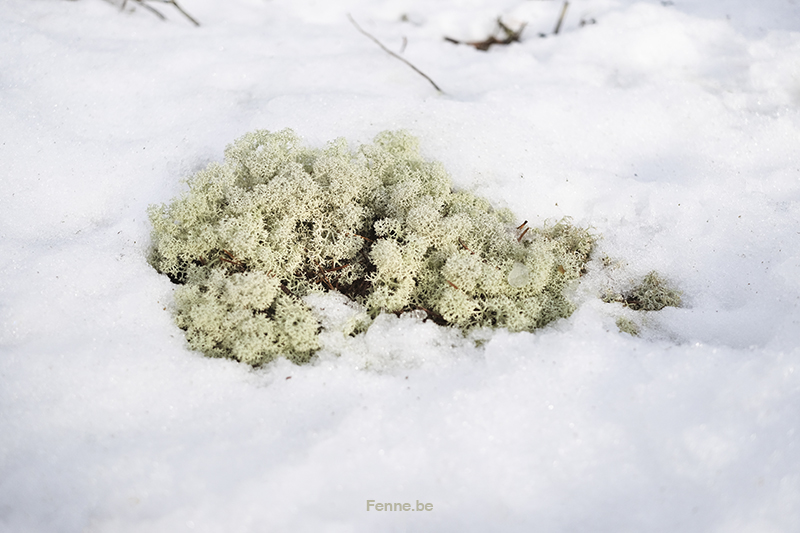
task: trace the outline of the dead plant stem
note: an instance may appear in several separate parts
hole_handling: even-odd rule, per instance
[[[352,16],[348,13],[348,18],[358,31],[374,42],[383,50],[390,55],[398,59],[407,65],[430,82],[433,87],[440,93],[444,94],[444,91],[428,76],[411,63],[396,53],[392,51],[385,46],[376,38],[360,27]]]

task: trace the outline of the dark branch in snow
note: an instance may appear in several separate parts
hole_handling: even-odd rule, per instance
[[[165,16],[146,2],[155,2],[169,4],[173,5],[183,15],[196,26],[200,26],[200,23],[190,15],[174,0],[131,0],[153,13],[162,20],[166,20]],[[121,7],[121,10],[125,8],[128,0],[123,0]]]
[[[167,3],[170,3],[175,6],[175,8],[179,11],[195,25],[199,27],[200,23],[186,12],[184,9],[179,6],[175,0],[171,0]]]
[[[137,3],[154,14],[162,20],[166,20],[166,17],[156,9],[140,0],[132,0]],[[123,10],[126,6],[128,0],[124,0],[120,9]]]
[[[553,33],[557,35],[559,32],[569,5],[569,1],[565,1],[559,18]]]
[[[444,94],[444,91],[428,76],[408,61],[394,52],[390,50],[385,46],[376,38],[361,28],[350,14],[348,14],[348,18],[358,31],[377,44],[379,47],[392,56],[398,59],[407,65],[430,82],[433,87],[440,93]]]
[[[477,41],[463,42],[450,37],[445,37],[444,39],[449,42],[456,44],[466,44],[472,46],[477,49],[482,51],[486,51],[493,45],[508,45],[514,42],[519,42],[522,33],[527,24],[528,23],[523,23],[518,30],[512,30],[498,18],[497,23],[498,27],[506,34],[505,38],[501,39],[498,38],[493,35],[482,41]]]

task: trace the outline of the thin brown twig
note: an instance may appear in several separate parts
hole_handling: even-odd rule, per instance
[[[170,3],[188,19],[196,26],[200,27],[200,23],[190,15],[182,8],[181,8],[175,0],[171,0],[171,1],[167,3]]]
[[[510,29],[507,25],[503,23],[501,18],[498,16],[497,22],[498,26],[510,37],[514,37],[518,39],[519,35],[525,27],[527,23],[523,23],[522,27],[516,31]]]
[[[520,235],[518,238],[518,242],[521,242],[522,238],[523,238],[530,228],[525,228],[525,229]]]
[[[284,284],[282,280],[278,279],[279,283],[279,286],[283,293],[290,297],[297,298],[297,296]],[[268,270],[267,275],[274,278],[277,277],[271,272],[273,271],[269,271]]]
[[[227,250],[222,249],[221,254],[227,255],[227,259],[221,255],[218,257],[222,261],[234,265],[238,267],[244,266],[244,262],[237,260],[233,254]]]
[[[519,42],[521,35],[527,24],[523,23],[517,31],[513,30],[503,23],[501,18],[497,18],[497,26],[505,33],[506,37],[502,39],[492,35],[482,41],[475,41],[463,42],[453,38],[445,36],[444,39],[449,42],[456,44],[466,44],[472,46],[478,50],[487,51],[493,45],[508,45],[514,42]]]
[[[345,264],[338,267],[335,267],[325,270],[326,273],[339,271],[347,267],[351,266],[349,263],[347,264]]]
[[[279,285],[282,291],[283,292],[288,296],[296,298],[296,296],[285,286],[283,282],[279,282]]]
[[[348,13],[348,18],[358,31],[374,42],[383,50],[392,56],[398,59],[407,65],[430,82],[433,87],[440,93],[444,94],[444,91],[428,76],[411,63],[385,46],[376,38],[360,27],[352,16]]]
[[[162,20],[166,20],[165,16],[146,2],[150,1],[154,1],[159,3],[170,4],[174,6],[177,10],[196,26],[200,27],[200,23],[189,14],[178,4],[176,0],[132,0],[135,2],[156,15]],[[128,0],[123,0],[121,10],[124,10]]]
[[[331,291],[335,291],[336,290],[327,278],[324,273],[325,272],[320,272],[320,276],[321,278]]]
[[[231,260],[229,261],[224,258],[221,257],[219,258],[223,260],[233,264],[239,265],[243,264],[241,261],[237,260],[233,254],[229,251],[224,249],[220,251],[225,255]]]
[[[556,35],[559,33],[562,24],[565,17],[566,12],[569,5],[569,1],[565,1],[559,18],[553,33]]]
[[[166,17],[161,13],[157,10],[151,6],[145,3],[144,4],[144,0],[133,0],[144,8],[156,15],[159,19],[164,20],[166,20]],[[124,2],[123,4],[123,9],[124,7]]]
[[[416,308],[424,311],[428,314],[428,318],[430,319],[435,323],[439,325],[446,325],[447,321],[439,314],[433,311],[421,306],[417,306]]]
[[[330,282],[325,275],[325,271],[318,261],[313,260],[316,265],[318,270],[318,274],[317,278],[322,280],[328,287],[331,291],[335,290],[333,286]]]
[[[369,242],[374,242],[373,240],[358,234],[352,234],[352,236],[360,237],[361,238]]]

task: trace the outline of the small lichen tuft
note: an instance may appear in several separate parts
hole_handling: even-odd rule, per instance
[[[602,300],[607,303],[618,302],[631,309],[638,311],[659,311],[666,307],[680,307],[682,303],[682,292],[676,289],[665,279],[655,271],[651,271],[636,285],[628,291],[620,292],[609,289],[602,295]]]
[[[669,306],[674,307],[680,307],[682,303],[682,292],[671,287],[667,280],[662,277],[656,272],[652,271],[646,275],[640,284],[634,288],[630,295],[629,300],[628,307],[635,310],[657,311]]]
[[[638,336],[640,332],[640,328],[635,322],[628,318],[624,317],[617,317],[616,324],[619,330],[632,336]]]

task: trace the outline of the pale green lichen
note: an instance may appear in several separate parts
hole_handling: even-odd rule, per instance
[[[666,307],[680,307],[682,303],[682,292],[673,287],[668,281],[655,271],[651,271],[637,284],[631,290],[621,293],[608,289],[602,298],[605,303],[618,302],[633,310],[650,311],[659,311]]]
[[[657,311],[669,306],[672,307],[680,307],[682,303],[682,292],[672,287],[667,280],[662,277],[656,272],[652,271],[645,276],[641,283],[634,288],[630,297],[631,302],[627,306],[635,310]]]
[[[226,149],[224,164],[213,164],[188,180],[189,191],[170,204],[149,209],[154,230],[151,263],[181,286],[176,293],[176,320],[186,332],[190,345],[210,356],[229,357],[258,366],[281,355],[303,363],[318,349],[319,321],[301,299],[312,292],[336,290],[362,304],[372,318],[383,312],[424,311],[431,320],[467,331],[488,326],[527,332],[572,313],[573,306],[562,293],[566,285],[581,275],[595,241],[588,231],[564,221],[541,229],[514,226],[511,211],[493,209],[487,201],[466,191],[453,192],[450,179],[441,164],[422,159],[416,139],[405,132],[385,132],[353,154],[341,138],[320,151],[302,147],[297,136],[289,130],[273,133],[263,130],[247,134]],[[352,334],[364,330],[366,323],[352,326]]]
[[[628,318],[624,317],[618,317],[616,320],[616,324],[618,328],[621,332],[627,333],[632,336],[638,336],[640,332],[639,326],[632,320]]]

